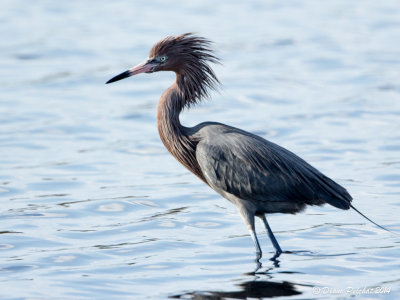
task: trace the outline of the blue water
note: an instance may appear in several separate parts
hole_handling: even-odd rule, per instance
[[[261,225],[257,226],[264,253],[261,268],[256,272],[255,254],[251,239],[235,208],[207,187],[172,158],[160,142],[156,126],[156,105],[161,94],[174,80],[174,74],[164,73],[137,76],[111,85],[103,84],[111,77],[144,60],[153,44],[164,36],[194,31],[213,40],[224,65],[213,68],[224,85],[219,93],[212,93],[212,98],[180,118],[187,127],[203,121],[219,121],[254,132],[290,149],[347,188],[354,198],[354,205],[377,222],[400,233],[400,7],[397,1],[253,1],[239,2],[206,0],[197,3],[186,1],[42,1],[3,0],[0,13],[0,185],[0,299],[151,299],[207,297],[258,298],[280,296],[296,299],[341,299],[353,296],[365,299],[400,299],[400,238],[374,227],[353,211],[342,211],[329,206],[309,208],[300,215],[272,215],[267,218],[283,249],[295,253],[282,255],[277,262],[270,261],[273,249]]]

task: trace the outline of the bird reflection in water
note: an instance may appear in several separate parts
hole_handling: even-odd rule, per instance
[[[183,294],[170,296],[170,298],[183,299],[187,299],[189,296],[191,299],[208,300],[214,300],[230,298],[234,299],[263,298],[268,298],[290,296],[299,295],[302,293],[296,289],[295,284],[285,281],[280,282],[268,281],[247,281],[236,285],[240,288],[236,291],[198,291],[185,293]]]

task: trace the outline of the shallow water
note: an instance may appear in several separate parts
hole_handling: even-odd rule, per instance
[[[400,209],[400,8],[397,1],[330,2],[302,1],[250,1],[233,4],[229,1],[204,1],[200,3],[151,1],[73,1],[63,2],[37,1],[32,5],[16,0],[4,0],[0,14],[0,67],[0,194],[2,206],[0,218],[0,299],[131,299],[179,297],[205,299],[284,296],[301,299],[342,299],[354,295],[367,299],[400,299],[400,238],[373,226],[353,211],[341,211],[329,206],[312,208],[299,215],[270,215],[268,219],[283,249],[291,252],[272,262],[273,249],[261,225],[257,224],[264,254],[261,267],[257,272],[252,241],[235,208],[207,187],[174,160],[163,147],[157,134],[155,114],[158,97],[174,80],[173,74],[161,73],[138,76],[106,87],[104,81],[145,59],[152,44],[166,35],[195,31],[213,40],[223,63],[214,69],[224,85],[220,93],[212,93],[212,99],[182,116],[182,122],[188,126],[207,120],[224,122],[256,133],[292,150],[347,188],[354,198],[355,206],[379,223],[400,233],[399,213]]]

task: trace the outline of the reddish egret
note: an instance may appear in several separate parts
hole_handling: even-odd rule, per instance
[[[327,203],[335,207],[346,210],[351,207],[374,224],[386,230],[365,216],[351,205],[352,198],[346,189],[324,175],[295,154],[261,137],[234,127],[214,122],[205,122],[191,128],[180,125],[179,116],[183,109],[197,103],[203,98],[208,96],[209,89],[215,89],[219,81],[208,63],[218,63],[218,59],[214,54],[207,39],[188,33],[183,35],[167,37],[153,46],[146,61],[110,79],[107,84],[141,73],[151,73],[159,71],[172,71],[176,73],[176,82],[164,92],[159,101],[157,115],[157,125],[162,142],[170,153],[183,165],[218,193],[236,205],[249,231],[255,245],[258,259],[262,253],[255,230],[254,220],[256,215],[264,223],[270,239],[276,251],[275,257],[279,256],[282,251],[267,221],[265,214],[278,213],[287,213],[294,214],[301,211],[308,205],[321,205]]]

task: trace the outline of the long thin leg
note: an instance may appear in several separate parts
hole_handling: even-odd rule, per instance
[[[255,230],[250,230],[250,234],[254,243],[256,250],[256,258],[255,260],[256,264],[256,268],[253,273],[256,274],[256,273],[260,268],[261,270],[262,265],[260,261],[260,260],[262,256],[262,251],[256,234]]]
[[[260,259],[262,256],[262,251],[256,234],[254,228],[253,230],[249,230],[250,232],[251,237],[254,243],[256,250],[257,259]]]
[[[267,230],[268,234],[269,237],[273,245],[276,250],[276,256],[279,256],[282,252],[282,251],[271,229],[269,225],[265,216],[263,214],[261,218]]]
[[[259,260],[262,256],[262,251],[255,231],[254,216],[254,214],[245,207],[240,205],[239,207],[238,205],[238,209],[243,220],[246,225],[247,226],[256,249],[257,260]]]

